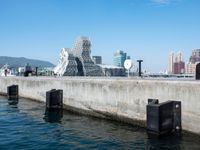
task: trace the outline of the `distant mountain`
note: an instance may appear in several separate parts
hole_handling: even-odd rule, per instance
[[[17,68],[20,67],[24,67],[27,63],[31,65],[31,67],[53,67],[55,66],[51,63],[47,61],[38,60],[25,58],[23,57],[18,57],[20,58],[16,57],[0,56],[0,68],[6,64],[8,64],[10,68],[11,67]]]

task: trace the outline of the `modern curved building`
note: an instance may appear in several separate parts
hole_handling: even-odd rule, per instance
[[[103,74],[101,67],[98,67],[100,66],[94,64],[90,55],[91,53],[91,44],[90,40],[86,37],[81,37],[77,39],[73,48],[72,49],[66,48],[61,49],[60,58],[58,65],[55,67],[54,72],[56,74],[60,76],[102,76]]]

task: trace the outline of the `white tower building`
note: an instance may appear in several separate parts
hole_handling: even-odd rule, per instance
[[[174,52],[171,52],[169,56],[168,65],[168,73],[173,73],[173,65],[175,61],[175,57]]]

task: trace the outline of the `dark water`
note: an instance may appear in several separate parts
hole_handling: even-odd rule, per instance
[[[28,100],[20,99],[18,105],[9,105],[5,97],[0,97],[0,150],[31,149],[35,150],[38,149],[46,149],[50,150],[61,149],[118,149],[122,150],[125,149],[140,149],[138,150],[147,149],[163,149],[172,149],[176,150],[183,149],[189,150],[194,149],[200,150],[200,137],[193,135],[184,133],[178,136],[176,135],[158,139],[159,138],[148,138],[145,129],[136,127],[130,125],[104,120],[73,114],[69,112],[64,112],[63,117],[60,115],[61,118],[55,114],[50,114],[54,116],[53,117],[49,115],[44,116],[45,112],[44,104]]]

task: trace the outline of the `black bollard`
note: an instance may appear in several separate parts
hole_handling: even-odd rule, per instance
[[[200,64],[199,62],[196,66],[196,72],[195,76],[196,80],[200,80]]]
[[[12,86],[8,86],[7,89],[7,94],[8,100],[18,100],[19,96],[18,95],[18,85],[10,85]]]
[[[143,60],[137,60],[137,61],[139,64],[139,74],[138,74],[140,78],[142,75],[141,66],[141,62],[142,64]]]
[[[147,106],[147,130],[148,134],[152,135],[158,135],[158,136],[167,134],[175,132],[180,132],[182,128],[181,123],[181,102],[179,101],[169,101],[162,103],[159,104],[157,99],[149,99],[148,102],[149,102]]]
[[[46,92],[46,109],[50,109],[48,110],[55,109],[62,109],[63,107],[63,90],[59,90],[53,89],[51,90]]]
[[[46,107],[45,111],[44,120],[47,122],[54,123],[52,122],[57,122],[57,123],[61,122],[61,120],[63,116],[63,90],[59,90],[53,89],[51,90],[46,92]]]
[[[36,67],[35,75],[38,76],[38,67]]]

